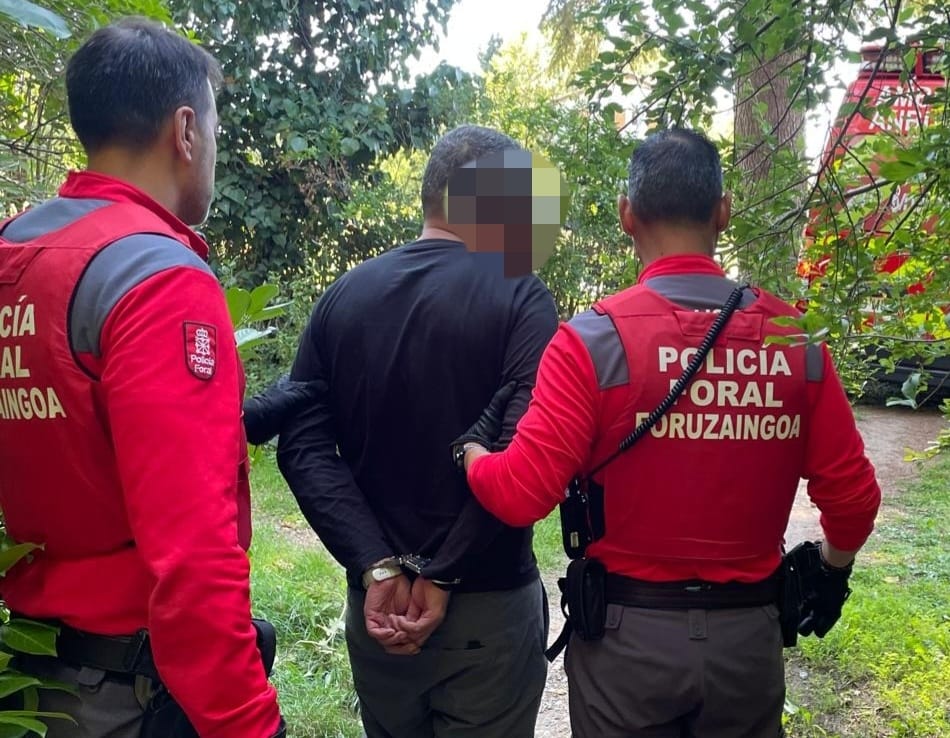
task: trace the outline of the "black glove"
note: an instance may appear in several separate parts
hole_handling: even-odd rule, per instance
[[[832,567],[825,562],[822,557],[821,564],[815,571],[810,583],[810,591],[803,604],[798,629],[799,634],[806,636],[813,632],[817,637],[822,638],[826,635],[841,616],[843,605],[852,592],[847,584],[852,571],[852,564],[842,568]]]
[[[320,391],[326,389],[326,383],[318,381],[291,381],[287,373],[262,392],[244,402],[244,421],[247,438],[251,444],[258,445],[266,442],[278,434],[287,420],[295,414],[299,408],[316,399]]]
[[[501,435],[503,428],[504,415],[508,405],[518,386],[517,381],[511,381],[503,386],[496,392],[487,406],[473,425],[466,431],[452,442],[451,447],[453,462],[461,469],[464,458],[464,443],[477,443],[487,449],[491,450]]]

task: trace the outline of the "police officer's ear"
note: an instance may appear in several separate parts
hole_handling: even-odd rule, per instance
[[[622,194],[618,196],[618,214],[621,227],[626,234],[634,238],[636,229],[635,218],[630,200],[626,195]]]
[[[716,208],[715,215],[715,221],[717,233],[722,233],[728,226],[731,215],[731,207],[732,197],[730,192],[725,192]]]
[[[197,137],[201,134],[198,130],[198,118],[194,109],[189,106],[181,106],[172,113],[172,122],[174,142],[178,157],[190,163],[196,155],[195,146]]]

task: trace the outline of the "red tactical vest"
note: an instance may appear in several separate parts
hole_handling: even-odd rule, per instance
[[[103,599],[101,611],[121,614],[122,629],[131,633],[145,625],[153,579],[138,555],[126,517],[123,494],[110,437],[102,389],[88,368],[82,369],[70,346],[68,331],[71,302],[76,285],[91,259],[107,245],[132,234],[153,233],[189,244],[157,215],[136,204],[120,202],[106,205],[64,227],[29,242],[15,243],[0,238],[0,503],[13,539],[44,544],[31,563],[14,566],[3,582],[3,595],[10,607],[35,615],[71,619],[62,607],[92,597]],[[239,539],[246,550],[250,540],[250,499],[246,467],[238,472]]]
[[[778,554],[803,463],[807,428],[806,348],[763,344],[766,335],[790,332],[770,324],[770,317],[789,314],[788,306],[764,292],[752,305],[733,314],[698,373],[666,415],[628,451],[616,458],[598,476],[605,487],[607,535],[588,549],[591,557],[623,562],[624,556],[703,561],[734,561]],[[716,313],[684,309],[644,286],[636,286],[599,302],[593,309],[612,318],[626,353],[630,380],[626,396],[617,404],[604,408],[600,427],[608,429],[599,439],[592,455],[595,464],[612,455],[621,439],[628,434],[666,397],[709,329]]]

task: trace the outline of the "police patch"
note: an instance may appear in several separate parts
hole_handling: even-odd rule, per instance
[[[207,324],[188,322],[184,322],[184,345],[186,366],[193,375],[202,380],[210,380],[214,375],[216,367],[216,327]]]

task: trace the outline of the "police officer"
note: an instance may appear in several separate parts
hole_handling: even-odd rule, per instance
[[[871,532],[881,495],[846,397],[825,346],[764,345],[767,334],[789,332],[769,320],[796,312],[762,289],[747,289],[701,368],[674,405],[639,441],[592,476],[604,489],[605,533],[587,548],[587,559],[605,567],[605,612],[587,641],[573,634],[566,657],[572,729],[576,738],[667,737],[727,738],[780,736],[784,693],[783,646],[776,604],[783,537],[800,477],[808,479],[808,493],[822,513],[821,580],[841,588],[853,558]],[[458,443],[471,488],[481,503],[509,525],[528,525],[547,515],[562,499],[570,478],[594,470],[670,391],[735,286],[713,258],[718,236],[728,225],[731,198],[723,192],[719,157],[713,145],[699,133],[673,128],[651,135],[636,148],[630,161],[628,194],[619,200],[620,221],[644,267],[635,286],[609,297],[560,327],[542,358],[531,403],[507,451],[488,454],[484,418]],[[818,602],[811,614],[823,636],[840,612],[842,595],[836,603]]]
[[[41,689],[40,709],[72,713],[79,726],[51,718],[49,736],[117,737],[199,735],[205,738],[265,738],[284,734],[275,691],[267,680],[250,618],[248,545],[250,534],[246,444],[240,417],[244,379],[224,298],[206,262],[209,246],[189,227],[205,219],[213,192],[217,118],[213,87],[221,79],[217,62],[198,46],[152,22],[128,18],[96,31],[69,61],[66,77],[71,124],[88,155],[88,170],[69,175],[58,196],[4,223],[0,232],[0,346],[4,359],[0,382],[0,505],[11,537],[45,546],[7,573],[1,592],[13,612],[61,625],[57,658],[25,657],[19,665],[24,672],[73,684],[79,696]]]

